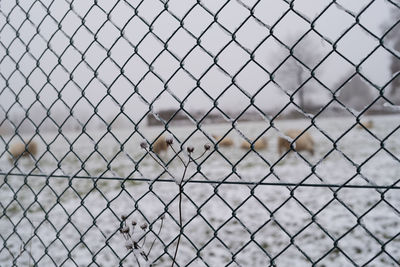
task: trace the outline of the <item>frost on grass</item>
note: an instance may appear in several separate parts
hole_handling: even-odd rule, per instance
[[[206,156],[200,170],[192,163],[188,170],[195,180],[214,180],[215,184],[203,183],[186,183],[182,200],[182,237],[176,261],[181,267],[186,264],[216,266],[269,266],[272,258],[277,266],[310,266],[309,258],[320,266],[352,266],[349,257],[358,265],[379,266],[397,266],[400,256],[398,235],[400,224],[399,213],[395,208],[400,206],[400,196],[396,188],[391,189],[320,187],[327,184],[371,185],[366,181],[372,181],[381,186],[398,186],[399,163],[400,131],[393,131],[400,121],[397,116],[373,117],[374,124],[373,133],[384,141],[384,150],[368,132],[353,129],[344,135],[337,144],[342,153],[335,150],[330,140],[312,132],[316,147],[314,158],[323,159],[314,170],[300,157],[284,157],[265,180],[268,185],[257,185],[256,177],[264,177],[271,171],[268,165],[260,161],[257,154],[251,153],[245,158],[250,164],[240,165],[240,180],[227,160],[212,151],[210,157]],[[0,266],[28,266],[36,264],[40,266],[64,265],[73,261],[78,266],[100,265],[107,266],[137,266],[137,258],[142,266],[170,266],[180,228],[179,223],[177,183],[124,181],[101,179],[94,181],[71,177],[67,179],[35,176],[23,178],[9,175],[1,178],[0,201],[4,211],[0,221],[1,236],[7,240],[0,252]],[[341,117],[340,123],[332,119],[318,120],[318,126],[331,136],[341,136],[355,121]],[[164,170],[150,157],[143,157],[139,167],[145,174]],[[270,138],[271,146],[258,154],[273,162],[279,159],[276,149],[277,134]],[[276,121],[278,129],[305,128],[307,123],[300,121]],[[137,138],[135,148],[126,148],[127,154],[139,161],[144,153]],[[120,214],[129,214],[125,220],[133,237],[126,240],[120,231],[121,221]],[[244,155],[238,150],[221,148],[220,153],[230,153],[229,159],[234,165]],[[119,171],[136,176],[132,162],[127,159],[120,162]],[[80,169],[81,161],[72,159],[62,171],[68,175]],[[193,154],[203,150],[204,136],[194,136]],[[58,166],[50,159],[39,163],[41,170],[55,170]],[[276,186],[275,182],[297,183],[305,179],[303,183],[317,186]],[[174,176],[181,168],[178,161],[173,161],[168,169]],[[23,172],[35,167],[30,161],[21,161],[19,167]],[[217,183],[220,181],[250,181],[252,185]],[[0,161],[0,168],[7,171],[12,168],[8,160]],[[265,122],[253,123],[248,127],[258,130],[265,128]],[[99,166],[88,163],[84,169],[90,174]],[[187,136],[188,130],[181,128],[176,133],[179,138]],[[161,214],[165,214],[162,231],[158,232]],[[54,153],[58,157],[64,153],[62,144]],[[156,136],[156,130],[146,129],[145,135]],[[106,157],[111,158],[113,149],[108,149]],[[162,160],[173,155],[170,150]],[[133,232],[132,220],[138,222]],[[148,224],[146,230],[139,227],[144,223]],[[351,161],[363,166],[358,169]],[[370,156],[374,156],[363,164]]]

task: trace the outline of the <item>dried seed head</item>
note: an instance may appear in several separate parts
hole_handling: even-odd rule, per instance
[[[144,141],[140,143],[140,146],[142,149],[146,149],[148,146],[148,144]]]
[[[173,143],[173,138],[171,137],[167,138],[166,141],[167,145],[172,145]]]
[[[164,220],[165,218],[165,214],[162,214],[160,217],[161,220]]]
[[[146,230],[147,228],[147,224],[145,223],[140,226],[142,230]]]
[[[137,225],[137,222],[133,220],[131,223],[134,227],[135,226]]]
[[[187,152],[190,153],[192,153],[194,151],[194,147],[190,146],[187,147]]]
[[[127,216],[125,215],[121,215],[121,218],[123,221],[127,219]]]
[[[131,250],[133,249],[133,247],[131,243],[126,243],[128,244],[125,244],[126,249]]]
[[[123,233],[129,233],[129,227],[126,226],[124,227],[120,230],[122,234]]]
[[[205,144],[204,147],[204,149],[207,151],[211,149],[209,148],[211,148],[209,144]]]

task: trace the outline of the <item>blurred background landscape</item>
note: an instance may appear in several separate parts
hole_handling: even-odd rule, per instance
[[[80,130],[84,124],[86,129],[123,128],[159,124],[172,118],[171,123],[191,123],[188,118],[210,123],[228,119],[251,120],[263,120],[266,116],[284,118],[305,118],[303,112],[320,116],[349,115],[347,108],[356,113],[369,106],[367,114],[385,114],[399,111],[391,105],[400,103],[399,75],[400,31],[398,2],[382,0],[372,1],[321,1],[314,3],[299,0],[293,2],[293,10],[286,1],[202,1],[202,5],[196,5],[194,1],[166,1],[150,0],[145,2],[135,1],[72,1],[25,1],[15,5],[15,1],[1,1],[1,21],[0,132],[11,134],[17,126],[19,132],[56,131],[60,128],[64,131]]]

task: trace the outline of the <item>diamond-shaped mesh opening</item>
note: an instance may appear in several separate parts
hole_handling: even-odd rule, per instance
[[[217,264],[221,264],[225,265],[231,262],[232,258],[232,255],[226,247],[226,245],[222,244],[218,239],[214,239],[209,242],[208,243],[206,247],[201,251],[201,255],[205,261],[206,263],[210,264],[214,262]]]
[[[343,32],[350,28],[353,25],[354,21],[351,15],[341,8],[341,6],[330,3],[328,8],[324,10],[324,12],[320,14],[316,21],[316,30],[328,39],[335,41],[339,39],[342,36]],[[337,22],[334,26],[326,22],[331,18],[329,17],[335,17]]]
[[[245,90],[241,90],[236,86],[230,86],[229,88],[225,89],[218,99],[214,104],[217,103],[219,109],[225,116],[227,120],[232,120],[236,117],[236,120],[240,120],[240,116],[245,113],[250,103],[248,94]],[[230,105],[234,104],[237,108],[234,112],[230,106]]]
[[[337,146],[339,150],[343,153],[343,155],[347,158],[352,162],[359,164],[363,163],[370,158],[372,154],[376,152],[380,147],[380,142],[374,138],[368,133],[366,131],[362,130],[355,129],[345,135],[337,142]],[[351,151],[346,149],[351,141],[356,147],[360,147],[358,155],[353,154]],[[370,149],[367,151],[362,151],[362,147],[367,147]]]
[[[270,215],[267,209],[265,209],[264,203],[260,203],[260,201],[254,198],[251,198],[246,201],[241,203],[242,205],[238,208],[236,212],[236,216],[240,222],[244,224],[248,228],[250,232],[254,232],[263,226]],[[257,207],[257,210],[259,210],[259,213],[252,215],[249,216],[248,212],[252,207]],[[258,218],[264,218],[260,220],[255,219]]]
[[[306,223],[309,219],[309,214],[296,199],[289,199],[284,203],[274,212],[273,216],[276,221],[285,231],[285,232],[291,236],[298,233],[308,223]],[[291,211],[289,215],[289,210]]]
[[[154,67],[154,72],[158,74],[162,80],[169,80],[175,73],[179,68],[179,61],[175,58],[169,53],[167,52],[163,52],[157,59],[153,65]]]
[[[275,28],[274,33],[274,37],[276,37],[283,45],[291,47],[304,35],[306,34],[309,29],[309,25],[306,20],[297,14],[291,11],[287,11],[289,12],[285,12],[274,27]],[[289,29],[287,24],[290,24],[295,25],[295,31]],[[290,33],[288,36],[288,31]]]
[[[387,224],[394,219],[398,219],[398,215],[397,215],[395,210],[390,206],[384,203],[380,203],[375,206],[373,210],[369,211],[363,218],[363,223],[366,228],[370,231],[373,236],[383,243],[392,242],[393,238],[395,238],[399,234],[395,232],[397,231],[392,231],[392,228]]]
[[[338,193],[338,198],[344,205],[344,207],[349,209],[349,211],[353,212],[357,215],[362,215],[370,209],[374,207],[378,201],[380,196],[379,192],[373,189],[366,189],[358,193],[354,194],[354,198],[349,196],[349,188],[343,188]],[[366,182],[363,183],[366,184]],[[359,178],[361,177],[356,177]]]
[[[386,75],[380,74],[373,69],[373,64],[378,61],[386,57],[390,58],[391,61],[398,62],[399,60],[391,54],[385,49],[378,47],[378,49],[374,50],[372,54],[362,63],[362,74],[372,83],[383,87],[392,79],[392,75],[390,74]]]
[[[268,29],[259,24],[256,18],[249,18],[244,25],[242,25],[237,34],[237,41],[246,48],[252,50],[254,50],[267,36],[269,32]]]
[[[295,244],[302,250],[304,254],[308,257],[314,262],[325,255],[331,248],[332,242],[327,234],[319,227],[315,224],[311,224],[295,238]],[[314,242],[318,242],[319,245],[317,249],[312,245]]]
[[[256,182],[264,178],[269,172],[269,164],[268,159],[265,159],[269,156],[265,154],[265,149],[262,148],[262,142],[255,142],[253,146],[257,146],[255,147],[256,152],[251,151],[249,147],[251,145],[247,141],[243,141],[242,147],[244,143],[245,148],[241,148],[241,152],[238,164],[235,166],[237,174],[247,180]],[[248,171],[251,170],[251,173]],[[256,147],[258,146],[261,148]]]
[[[228,2],[224,4],[220,11],[220,15],[221,15],[218,21],[220,24],[231,32],[232,32],[236,31],[239,27],[243,26],[243,23],[249,15],[249,12],[244,6],[237,2],[233,2],[229,1]]]
[[[368,32],[365,32],[360,26],[356,26],[350,29],[343,38],[343,39],[338,42],[338,51],[345,57],[355,64],[359,64],[361,60],[365,60],[366,58],[372,51],[377,45],[377,40],[371,36]],[[360,42],[368,43],[370,45],[365,46],[361,49],[355,49],[351,48],[351,44],[355,42],[355,41]]]
[[[249,60],[249,56],[243,48],[236,43],[235,42],[231,42],[219,53],[218,60],[219,58],[218,64],[222,69],[230,75],[234,76],[235,75],[241,70],[248,61]]]
[[[187,96],[185,103],[185,110],[189,110],[187,111],[191,114],[196,121],[204,120],[207,116],[211,109],[212,110],[214,106],[212,100],[209,95],[208,95],[202,90],[197,88],[193,90],[191,94]]]
[[[391,185],[399,180],[395,177],[399,173],[398,160],[399,153],[391,154],[383,151],[379,151],[379,152],[366,162],[362,167],[361,174],[368,178],[372,181],[377,184],[384,185]],[[389,168],[388,172],[383,176],[382,173],[377,171],[377,170],[381,168]],[[377,162],[377,158],[381,159]]]
[[[152,34],[146,34],[140,42],[137,47],[139,53],[148,64],[156,59],[163,49],[163,47],[160,41]]]
[[[185,57],[184,64],[184,68],[192,75],[197,79],[200,79],[207,71],[211,66],[213,64],[211,56],[202,49],[197,46],[190,50],[190,52]]]
[[[279,160],[278,166],[273,170],[275,174],[278,179],[287,182],[291,182],[298,183],[309,177],[311,170],[310,164],[295,152],[291,152],[287,153],[285,150],[283,159]],[[287,166],[291,166],[292,168],[298,170],[294,172],[288,170]]]
[[[370,236],[362,227],[358,226],[353,229],[345,236],[339,241],[338,245],[344,253],[345,253],[351,258],[353,262],[359,265],[365,264],[371,257],[379,252],[381,248],[379,244],[376,239]],[[369,251],[368,252],[368,256],[364,256],[365,254],[365,250]]]
[[[208,51],[214,55],[217,55],[231,40],[231,38],[229,32],[221,25],[217,23],[212,23],[208,28],[208,30],[202,34],[201,39],[201,46],[207,51]]]
[[[268,223],[255,234],[255,240],[270,256],[275,258],[279,254],[286,249],[289,242],[289,238],[286,233],[282,231],[278,225],[273,221],[268,221]]]
[[[318,212],[317,219],[318,224],[322,227],[328,232],[330,236],[334,238],[335,240],[341,237],[355,225],[357,220],[356,216],[352,214],[352,210],[348,210],[343,204],[341,197],[340,200],[330,199],[322,209]],[[332,224],[332,220],[339,223]]]
[[[213,20],[212,16],[203,8],[199,5],[197,5],[190,9],[190,13],[185,14],[185,19],[182,21],[186,24],[185,29],[187,29],[190,33],[196,37],[200,37],[205,30],[206,30]],[[189,23],[192,21],[196,21],[197,17],[202,17],[203,19],[202,20],[197,22],[198,23]]]
[[[324,210],[331,200],[332,195],[332,191],[327,188],[321,187],[317,188],[307,187],[299,187],[301,188],[296,188],[295,192],[295,196],[297,200],[305,206],[306,206],[308,210],[314,214],[323,210]],[[317,184],[319,179],[315,177],[311,177],[305,181],[308,183],[313,183]],[[315,197],[319,200],[318,202],[314,201]]]
[[[244,69],[236,76],[236,79],[235,84],[244,91],[248,92],[250,94],[254,94],[257,90],[261,88],[269,81],[269,77],[268,77],[266,72],[260,67],[251,61],[250,63],[246,65]],[[252,76],[252,79],[248,78]]]

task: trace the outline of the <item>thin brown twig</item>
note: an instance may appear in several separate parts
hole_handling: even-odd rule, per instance
[[[172,145],[169,145],[173,151],[174,153],[179,159],[182,163],[184,166],[185,164],[185,163],[181,156],[179,154],[174,148]]]
[[[165,165],[164,165],[160,162],[159,161],[151,152],[151,151],[146,148],[144,148],[147,153],[148,151],[148,154],[163,168],[172,178],[173,176],[169,171]]]
[[[139,267],[141,266],[138,258],[134,251],[131,252],[133,253],[136,260],[136,262],[137,262]]]
[[[176,259],[179,246],[182,233],[182,198],[183,186],[181,182],[179,185],[180,188],[179,193],[179,209],[178,207],[179,213],[179,226],[180,230],[178,236],[178,238],[174,255],[173,259],[172,264],[171,266],[173,267],[176,262]]]
[[[192,157],[192,153],[195,149],[192,147],[187,147],[188,156],[188,160],[185,162],[174,147],[172,145],[172,141],[167,141],[167,145],[170,146],[175,155],[183,163],[184,169],[180,182],[175,177],[175,180],[179,187],[179,194],[178,192],[179,200],[178,212],[179,214],[179,226],[180,230],[178,236],[177,242],[173,258],[171,267],[173,267],[176,262],[176,259],[180,243],[181,238],[183,231],[182,227],[183,227],[182,209],[183,189],[184,185],[186,184],[185,179],[186,173],[191,162],[195,162],[199,159],[204,156],[206,152],[211,148],[208,144],[204,145],[204,149],[203,153],[199,156],[195,158]],[[144,141],[141,145],[142,148],[146,150],[155,161],[172,177],[174,177],[167,169],[164,165],[155,158],[147,148],[147,145]],[[154,245],[156,237],[153,242],[147,255],[149,254]],[[163,224],[163,220],[162,219],[159,231],[157,235],[159,235]]]
[[[192,159],[192,161],[196,161],[202,157],[204,156],[207,151],[208,150],[204,150],[202,154],[196,158],[194,159]]]
[[[148,257],[155,243],[156,239],[156,237],[160,235],[162,227],[163,227],[163,220],[164,222],[163,218],[161,218],[161,222],[158,232],[153,241],[148,252],[146,256]]]
[[[172,267],[173,267],[176,262],[176,259],[179,246],[183,229],[182,228],[182,202],[183,188],[183,184],[186,173],[186,172],[191,161],[191,153],[189,153],[189,158],[187,163],[184,163],[184,169],[181,181],[179,183],[179,204],[178,208],[179,216],[179,226],[180,230],[179,233],[176,247],[173,260],[172,263]]]

